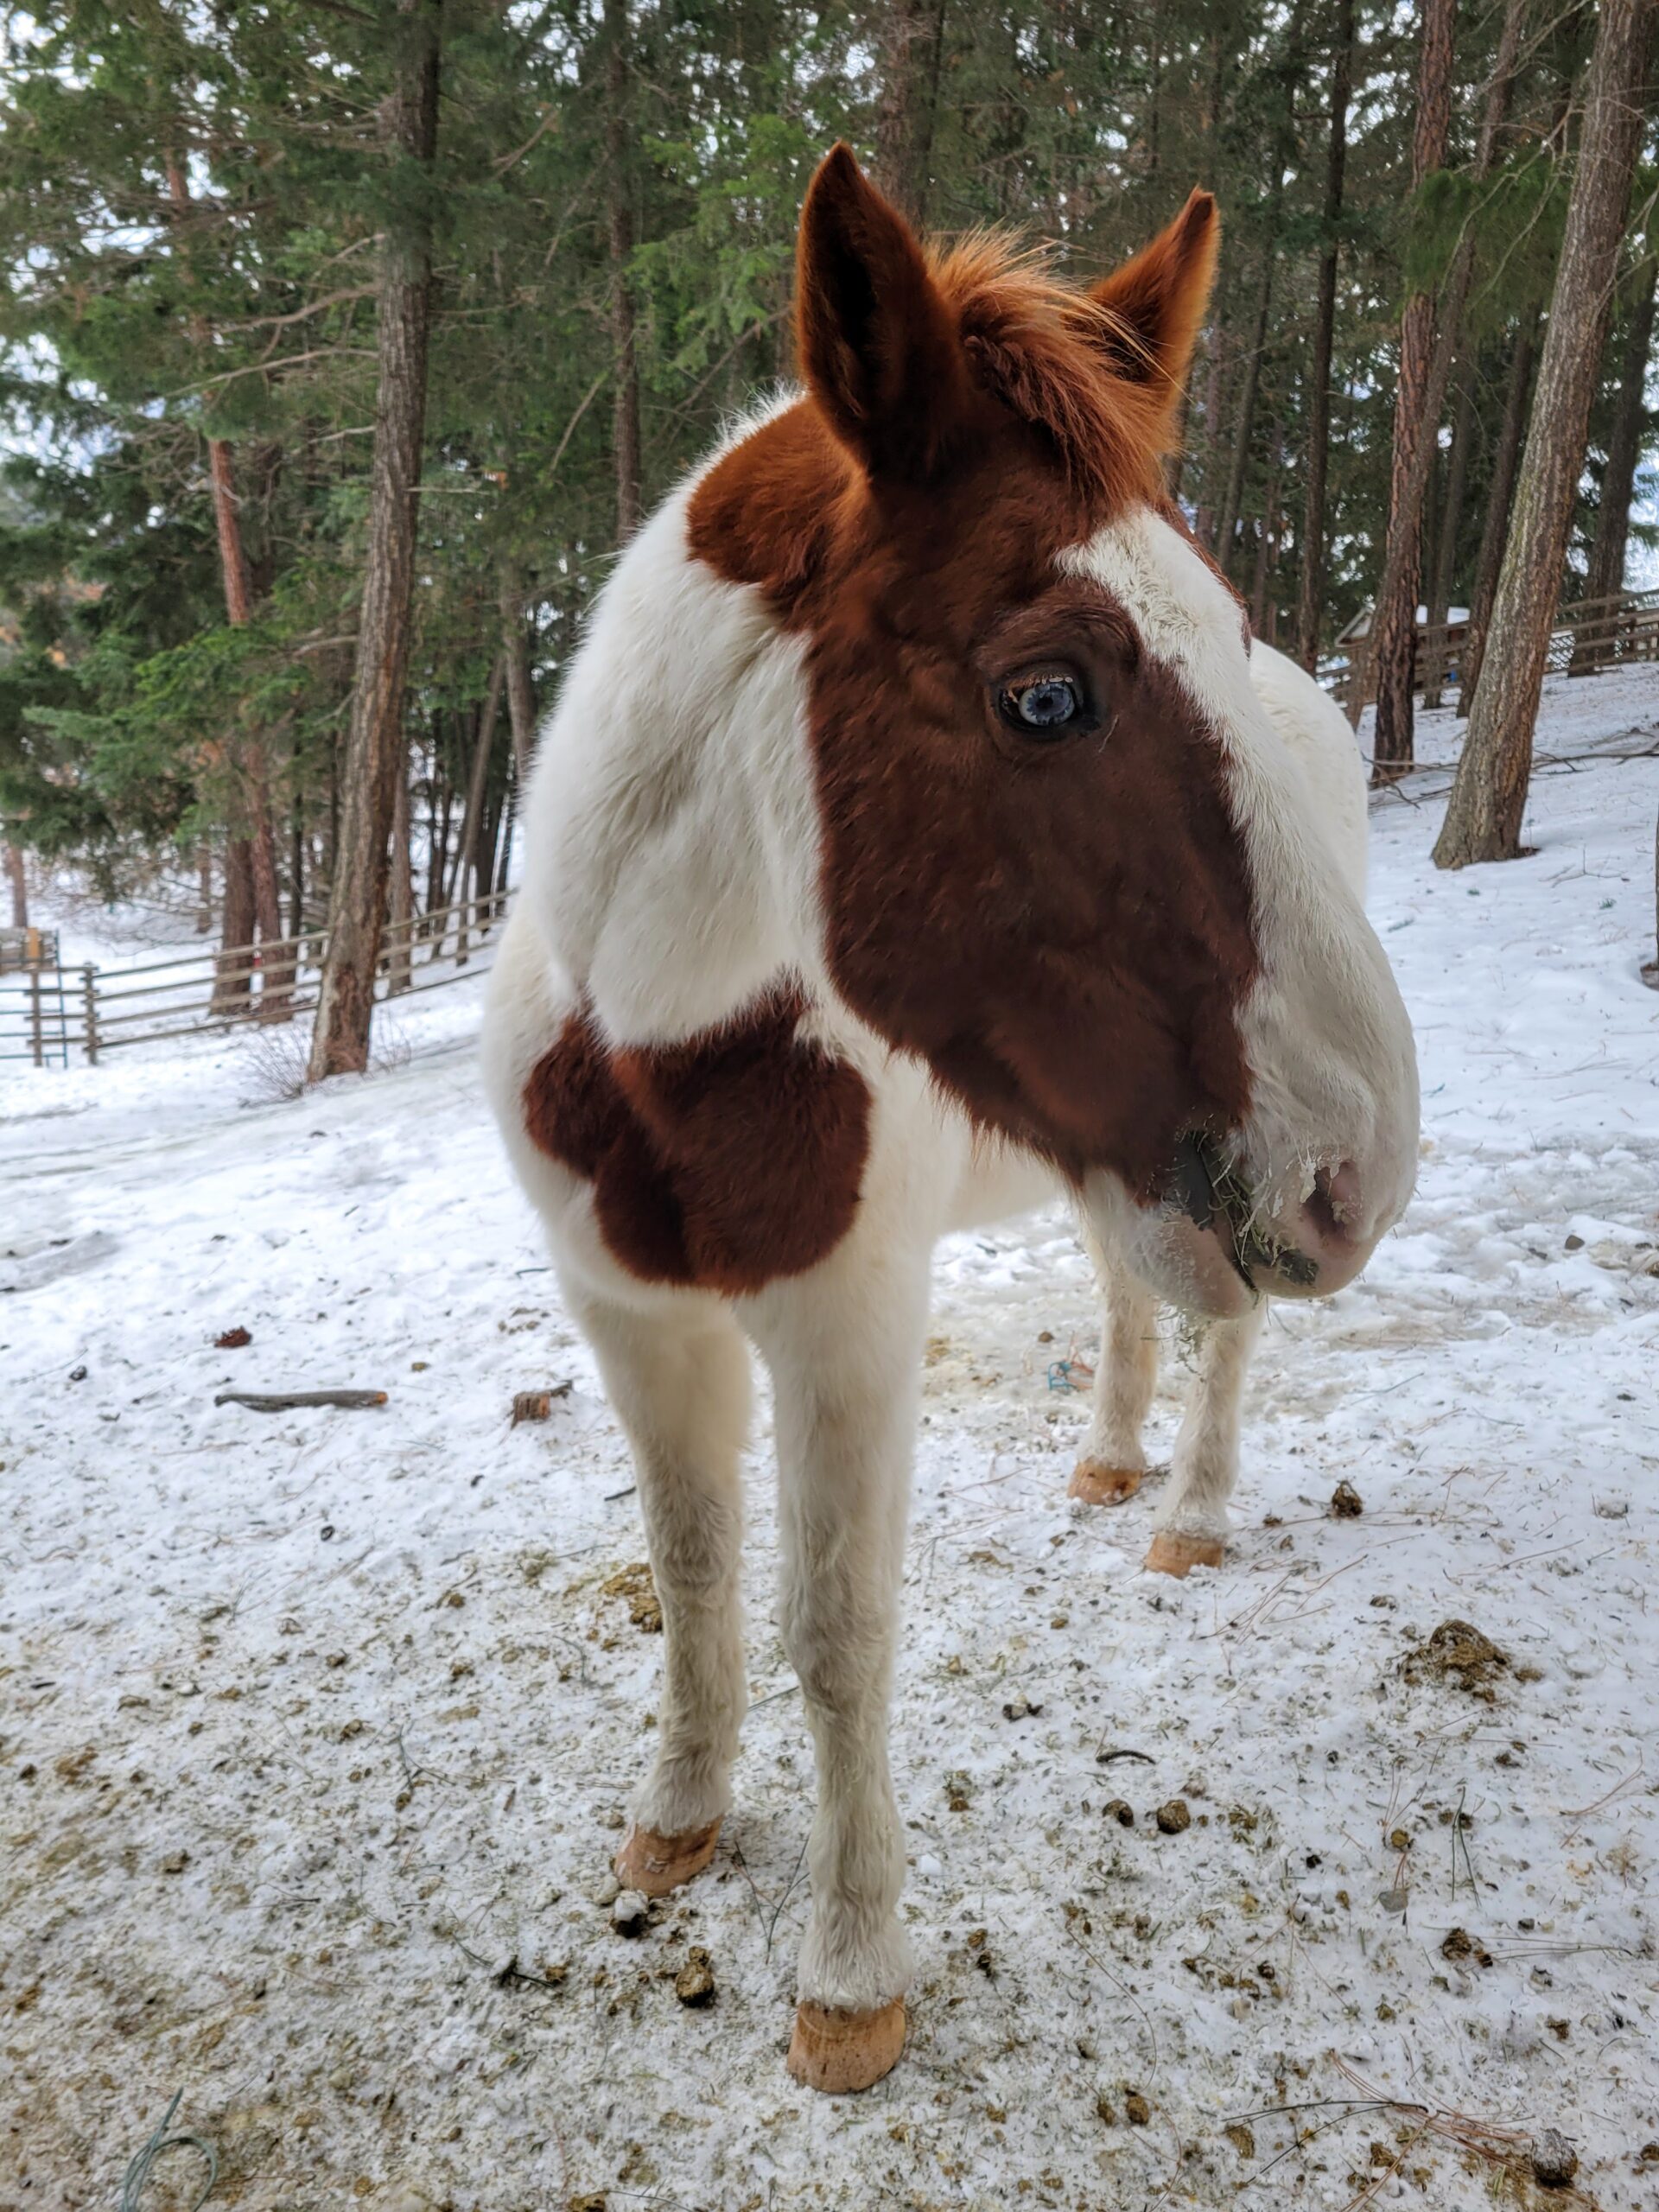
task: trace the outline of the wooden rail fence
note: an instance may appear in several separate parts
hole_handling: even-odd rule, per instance
[[[1552,633],[1548,663],[1550,672],[1588,676],[1609,666],[1659,659],[1659,589],[1647,589],[1577,602],[1559,611]],[[1418,626],[1416,653],[1416,686],[1421,691],[1444,691],[1459,682],[1468,642],[1465,624]],[[1374,669],[1363,638],[1345,654],[1328,656],[1319,666],[1319,681],[1347,708],[1355,680],[1363,683],[1365,704],[1375,697]]]
[[[287,1021],[315,1007],[328,941],[326,929],[256,944],[225,949],[199,948],[107,972],[90,962],[67,978],[59,965],[56,939],[48,931],[0,932],[0,1058],[32,1058],[38,1066],[56,1059],[66,1066],[73,1046],[91,1064],[124,1046]],[[381,1001],[443,988],[488,972],[510,894],[499,892],[389,925],[384,934],[375,996]],[[42,942],[32,969],[10,949],[11,939],[24,935]]]
[[[0,930],[0,1060],[27,1060],[38,1068],[53,1064],[67,1066],[70,1041],[70,1016],[65,996],[56,932],[28,927]]]

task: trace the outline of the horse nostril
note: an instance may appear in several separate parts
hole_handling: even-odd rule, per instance
[[[1358,1240],[1362,1219],[1361,1189],[1358,1171],[1351,1162],[1342,1162],[1334,1167],[1324,1166],[1316,1171],[1313,1190],[1303,1206],[1303,1217],[1317,1232],[1322,1243],[1338,1248],[1351,1248]]]

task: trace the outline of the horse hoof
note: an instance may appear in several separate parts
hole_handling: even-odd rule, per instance
[[[1224,1545],[1220,1541],[1160,1531],[1154,1535],[1144,1563],[1147,1569],[1184,1579],[1194,1567],[1219,1567],[1223,1562]]]
[[[903,2000],[898,1999],[874,2012],[848,2012],[804,1999],[799,2003],[787,2059],[788,2072],[799,2082],[825,2094],[838,2094],[866,2090],[889,2073],[900,2056],[906,2038],[906,2023]]]
[[[670,1837],[635,1826],[629,1827],[613,1862],[614,1872],[624,1885],[652,1897],[662,1896],[689,1882],[709,1865],[714,1855],[721,1824],[718,1818],[705,1827]]]
[[[1068,1494],[1071,1498],[1092,1504],[1120,1504],[1136,1493],[1143,1478],[1140,1471],[1113,1466],[1087,1456],[1077,1462],[1069,1484]]]

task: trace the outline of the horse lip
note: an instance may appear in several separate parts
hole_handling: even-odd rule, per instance
[[[1272,1273],[1300,1287],[1306,1288],[1317,1281],[1319,1273],[1319,1263],[1298,1248],[1286,1245],[1271,1253],[1264,1264]]]

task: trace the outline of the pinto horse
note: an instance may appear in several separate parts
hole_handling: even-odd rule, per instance
[[[1206,1324],[1198,1380],[1147,1565],[1175,1574],[1222,1557],[1243,1370],[1264,1295],[1323,1295],[1351,1281],[1408,1198],[1418,1147],[1414,1044],[1386,959],[1361,910],[1364,792],[1346,723],[1300,670],[1249,639],[1238,602],[1166,498],[1160,467],[1214,273],[1217,211],[1202,192],[1151,245],[1090,290],[1070,289],[996,239],[926,252],[842,147],[817,169],[800,219],[797,314],[803,391],[749,420],[640,529],[607,585],[543,739],[528,809],[524,888],[495,966],[484,1052],[492,1103],[632,1447],[667,1647],[656,1752],[615,1865],[628,1885],[661,1894],[712,1858],[747,1696],[737,1586],[752,1342],[772,1372],[780,1489],[783,1637],[806,1700],[818,1776],[791,2072],[822,2090],[867,2088],[899,2056],[912,1961],[897,1912],[905,1862],[886,1741],[931,1250],[941,1234],[1070,1192],[1107,1269],[1109,1309],[1093,1425],[1073,1494],[1122,1499],[1139,1482],[1159,1300]]]

